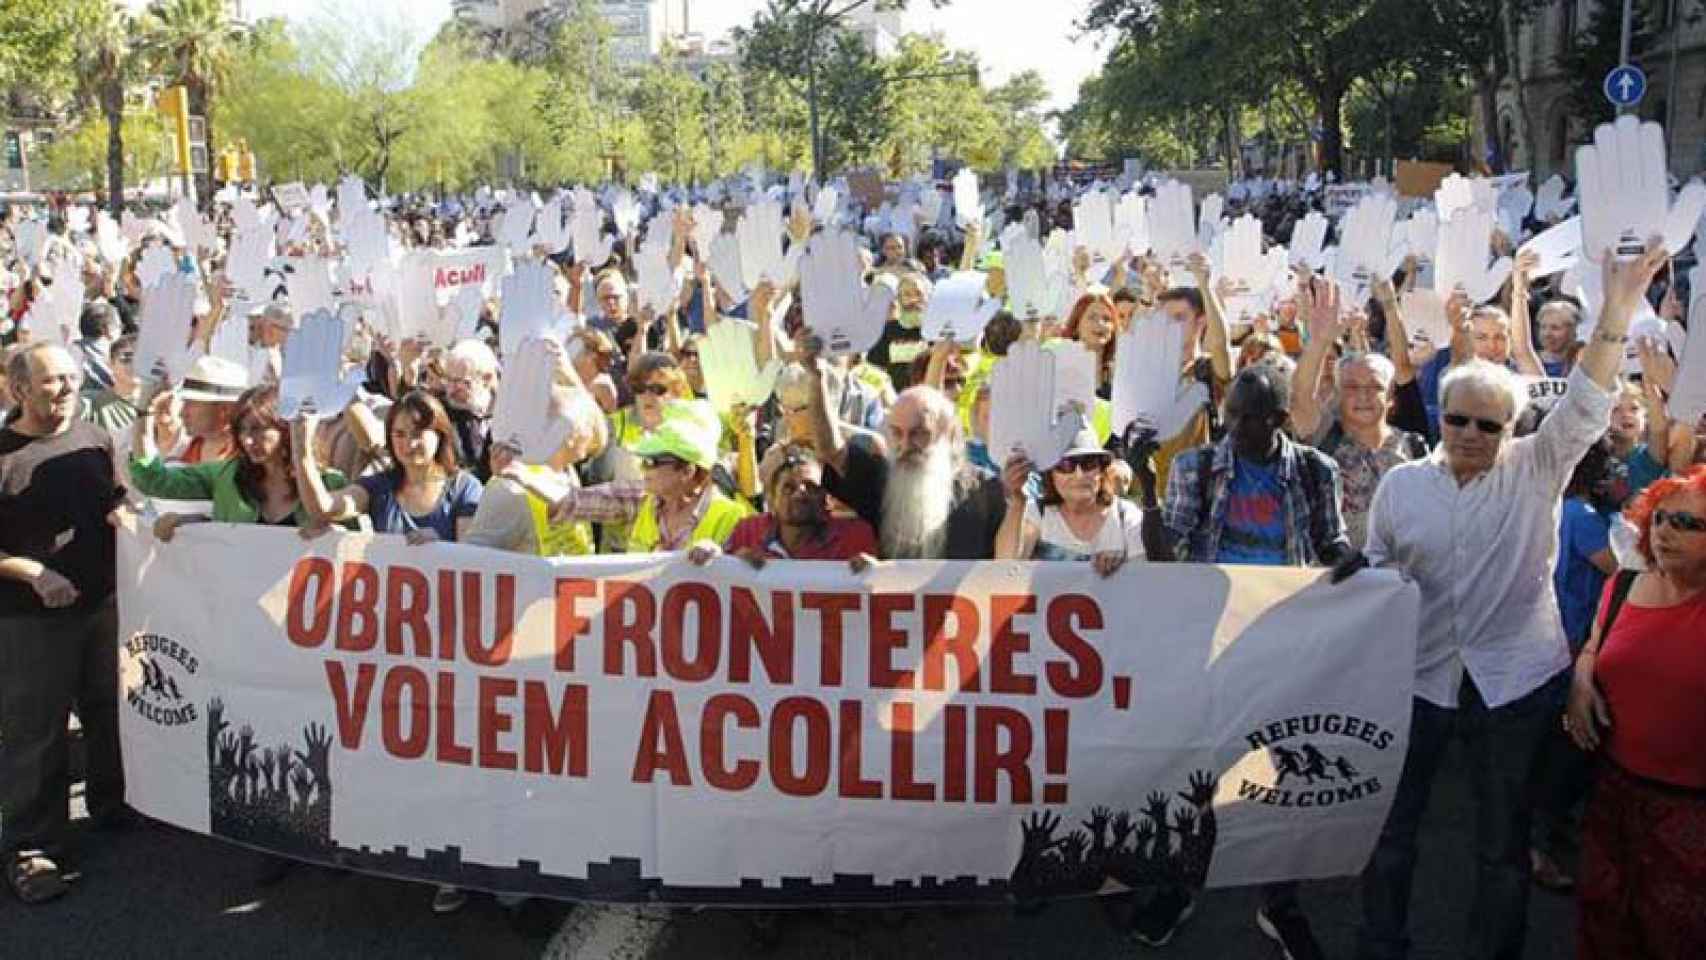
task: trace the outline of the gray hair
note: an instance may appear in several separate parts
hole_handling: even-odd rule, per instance
[[[1536,315],[1538,319],[1550,311],[1562,312],[1571,325],[1579,328],[1582,320],[1582,312],[1578,304],[1574,300],[1560,298],[1546,301],[1539,309]]]
[[[60,342],[50,340],[30,343],[23,345],[16,345],[7,358],[6,373],[9,389],[14,391],[23,389],[30,382],[30,358],[35,355],[57,349],[75,364],[75,359],[67,348]]]
[[[1336,371],[1341,376],[1348,367],[1360,365],[1364,367],[1381,380],[1386,387],[1390,388],[1395,381],[1396,369],[1392,361],[1384,355],[1370,352],[1347,354],[1338,361]]]
[[[1503,396],[1507,410],[1506,423],[1514,423],[1522,413],[1528,402],[1527,389],[1519,376],[1507,367],[1477,358],[1453,367],[1443,377],[1440,384],[1440,407],[1442,411],[1448,406],[1450,393],[1460,386],[1467,386],[1473,390]]]
[[[467,338],[456,342],[447,353],[445,357],[445,365],[459,361],[468,364],[480,373],[494,373],[499,371],[501,365],[491,347],[482,340],[471,338]]]
[[[789,363],[782,368],[775,385],[775,395],[784,406],[796,406],[810,403],[810,393],[816,387],[812,375],[805,367],[797,363]],[[839,409],[844,387],[844,376],[839,369],[826,365],[823,371],[824,382],[828,388],[829,410]]]

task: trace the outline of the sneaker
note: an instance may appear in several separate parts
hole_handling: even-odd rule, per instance
[[[1280,947],[1284,960],[1323,960],[1324,955],[1312,932],[1308,919],[1294,903],[1283,906],[1263,907],[1257,911],[1256,922],[1261,932]]]
[[[1183,925],[1194,913],[1194,898],[1187,890],[1169,888],[1161,890],[1148,902],[1139,906],[1132,916],[1130,935],[1140,944],[1158,948],[1166,945]]]
[[[7,880],[16,897],[25,904],[40,904],[63,896],[69,889],[68,881],[62,872],[58,863],[39,850],[17,851],[7,870]]]
[[[454,886],[441,884],[436,886],[431,903],[431,909],[434,914],[443,915],[454,913],[462,909],[466,905],[468,898],[464,890]]]

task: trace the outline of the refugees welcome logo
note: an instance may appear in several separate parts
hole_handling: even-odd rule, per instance
[[[140,679],[131,681],[126,692],[127,703],[142,718],[161,727],[177,727],[196,722],[200,718],[196,706],[188,691],[189,679],[197,673],[199,661],[189,649],[173,639],[153,633],[137,632],[125,644],[125,653],[134,669],[127,674],[134,679],[136,671],[140,671]]]
[[[1383,786],[1378,777],[1365,774],[1358,760],[1387,750],[1395,738],[1394,732],[1364,718],[1338,713],[1314,713],[1270,722],[1245,736],[1252,750],[1265,750],[1273,760],[1274,775],[1272,783],[1261,783],[1244,777],[1238,788],[1239,799],[1276,806],[1300,808],[1328,807],[1363,800],[1382,792]]]

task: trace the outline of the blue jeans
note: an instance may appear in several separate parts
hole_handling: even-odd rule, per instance
[[[1414,700],[1410,738],[1400,783],[1378,843],[1361,879],[1363,918],[1358,934],[1358,960],[1401,960],[1409,953],[1408,912],[1417,853],[1417,836],[1438,767],[1454,734],[1464,737],[1475,805],[1476,869],[1473,903],[1460,956],[1474,960],[1521,960],[1525,938],[1529,889],[1529,776],[1537,745],[1546,729],[1558,723],[1558,689],[1568,675],[1563,673],[1523,697],[1499,708],[1488,708],[1467,673],[1462,680],[1458,709],[1442,708],[1418,698]]]

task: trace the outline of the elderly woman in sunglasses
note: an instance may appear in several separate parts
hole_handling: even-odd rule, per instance
[[[1111,576],[1130,558],[1143,558],[1141,508],[1117,495],[1123,480],[1112,454],[1097,443],[1094,431],[1086,426],[1075,437],[1070,448],[1043,474],[1041,498],[1033,499],[1026,493],[1034,465],[1020,454],[1008,459],[1001,474],[1008,506],[994,543],[996,559],[1090,561],[1099,575]]]
[[[1623,571],[1607,584],[1590,640],[1578,656],[1564,727],[1580,748],[1599,753],[1599,770],[1583,825],[1577,953],[1580,958],[1696,958],[1706,943],[1706,751],[1706,572],[1706,466],[1695,466],[1682,476],[1659,480],[1625,511],[1640,532],[1639,549],[1647,564],[1645,572]]]

